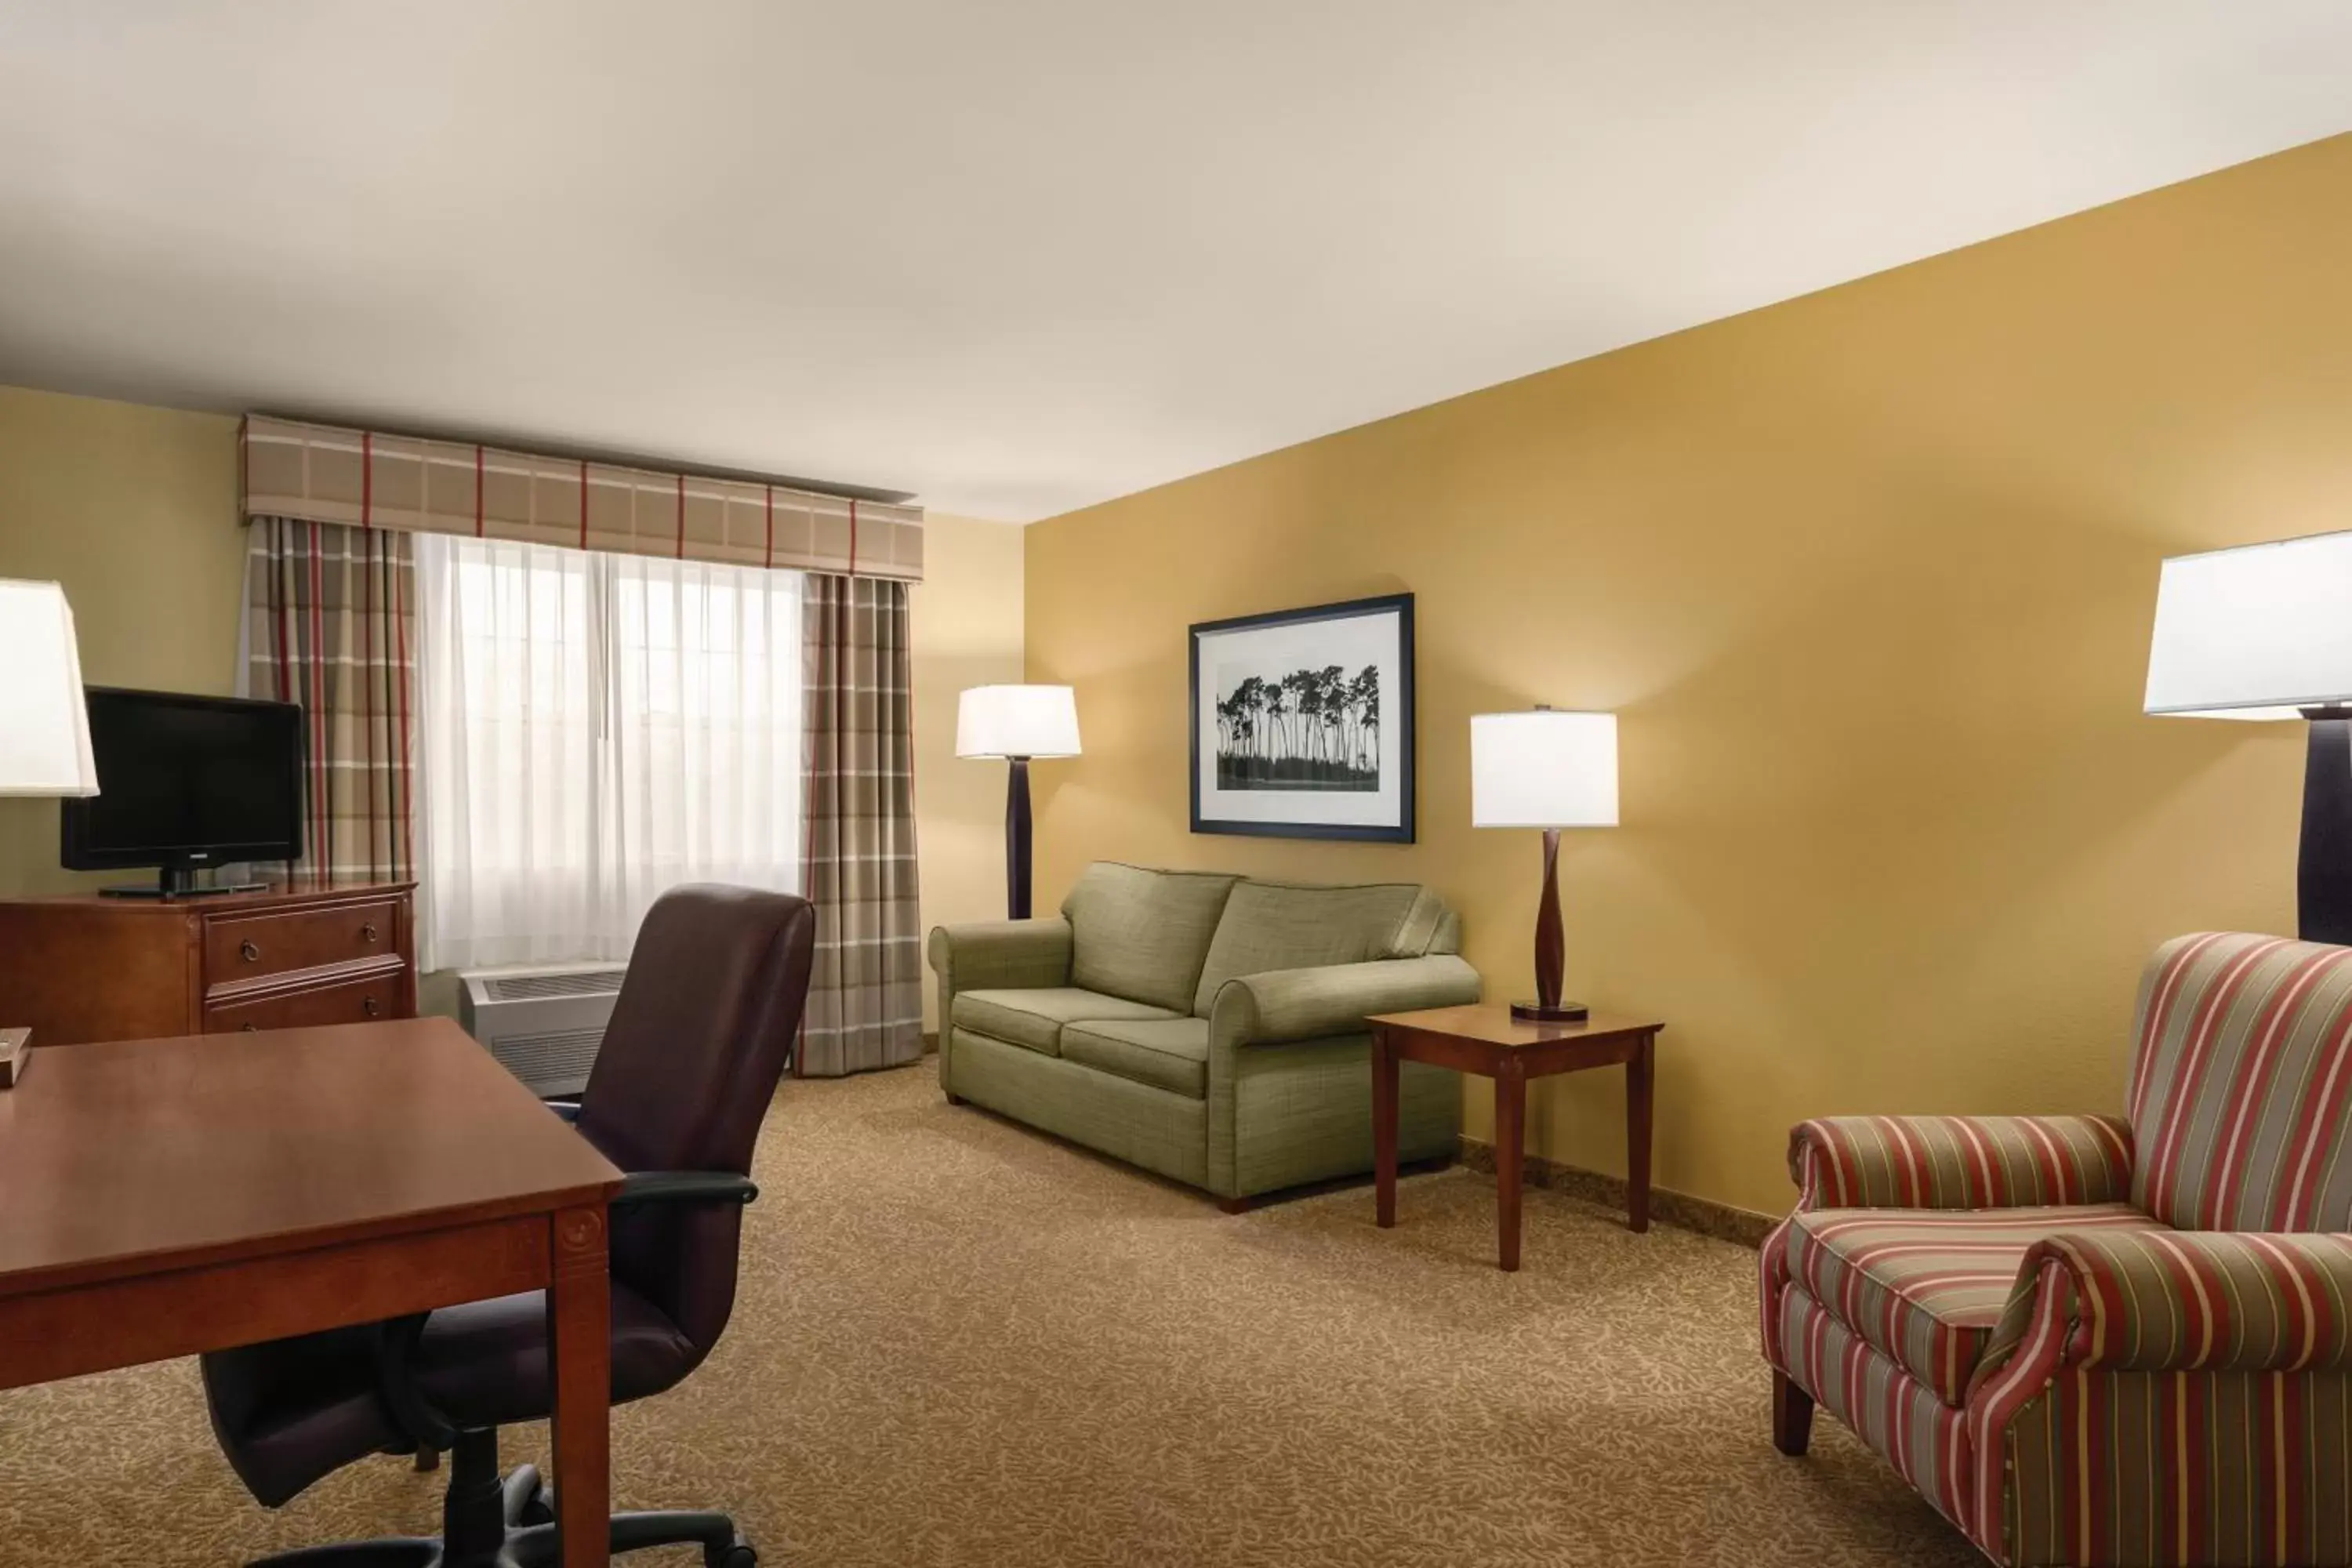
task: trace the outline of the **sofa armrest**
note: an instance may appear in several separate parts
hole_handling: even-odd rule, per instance
[[[1927,1210],[2102,1204],[2128,1201],[2132,1169],[2132,1135],[2128,1123],[2105,1116],[1823,1117],[1792,1129],[1789,1157],[1790,1174],[1801,1191],[1800,1208],[1877,1207]]]
[[[1071,928],[1066,919],[1055,918],[967,923],[935,927],[929,938],[929,959],[940,984],[943,1003],[961,991],[993,988],[1041,988],[1068,985],[1073,949]]]
[[[1212,1008],[1212,1038],[1231,1047],[1301,1040],[1361,1031],[1366,1018],[1376,1014],[1468,1003],[1477,1000],[1482,984],[1475,970],[1455,954],[1429,956],[1268,972],[1231,979],[1219,988]]]
[[[1972,1390],[1995,1383],[2038,1390],[2059,1367],[2121,1372],[2298,1373],[2345,1369],[2352,1360],[2352,1235],[2175,1231],[2153,1229],[2065,1231],[2039,1241],[2027,1254],[2000,1322],[1973,1377]]]

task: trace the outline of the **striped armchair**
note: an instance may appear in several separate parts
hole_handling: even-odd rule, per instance
[[[1761,1254],[1763,1348],[1773,1373],[1775,1444],[1801,1456],[1816,1401],[1861,1435],[1993,1561],[2006,1565],[2352,1564],[2352,949],[2214,932],[2173,940],[2158,952],[2142,978],[2126,1117],[1853,1117],[1808,1121],[1793,1131],[1790,1163],[1801,1197]]]

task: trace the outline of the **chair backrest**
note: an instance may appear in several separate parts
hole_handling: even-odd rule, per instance
[[[580,1105],[579,1129],[625,1172],[672,1170],[749,1173],[756,1136],[798,1035],[812,965],[815,918],[811,904],[797,896],[710,885],[674,889],[654,903],[641,925],[625,979]],[[732,1310],[740,1210],[724,1204],[678,1207],[654,1205],[615,1215],[609,1246],[614,1277],[663,1310],[692,1342],[708,1352]]]
[[[2174,939],[2158,949],[2141,979],[2128,1108],[2135,1137],[2133,1195],[2136,1205],[2176,1229],[2252,1231],[2345,1231],[2352,1226],[2352,953],[2347,948],[2242,933],[2203,933]]]

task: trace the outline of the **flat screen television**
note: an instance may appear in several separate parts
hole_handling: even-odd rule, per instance
[[[99,795],[63,802],[60,861],[73,870],[160,867],[157,883],[102,889],[117,896],[173,896],[232,889],[194,887],[194,871],[224,864],[296,860],[302,853],[305,745],[303,710],[296,704],[93,687],[85,691]]]

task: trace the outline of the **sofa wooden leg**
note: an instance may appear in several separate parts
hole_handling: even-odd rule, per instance
[[[1246,1212],[1252,1207],[1252,1198],[1244,1196],[1219,1197],[1217,1203],[1220,1209],[1227,1215],[1239,1215]]]
[[[1807,1451],[1814,1407],[1813,1398],[1777,1369],[1772,1375],[1773,1444],[1782,1455],[1801,1458]]]

